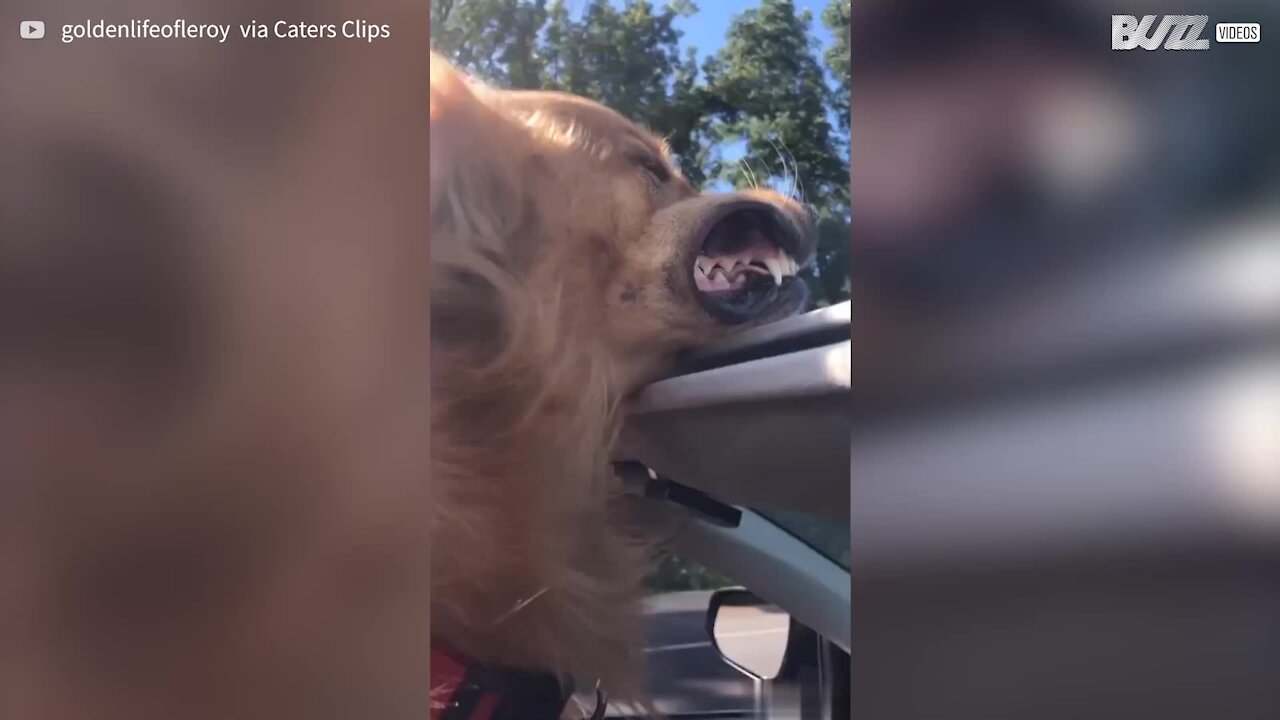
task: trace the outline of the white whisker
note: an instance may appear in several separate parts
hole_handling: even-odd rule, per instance
[[[784,141],[782,141],[783,148],[791,158],[793,171],[793,181],[797,186],[799,202],[808,205],[807,194],[803,182],[796,158]]]
[[[750,185],[750,189],[754,190],[759,188],[759,181],[746,156],[745,156],[739,160],[739,166],[744,170]]]
[[[783,155],[777,143],[771,137],[768,141],[774,150],[782,166],[782,178],[784,186],[780,192],[789,199],[795,199],[793,194],[794,184],[793,177],[787,164],[786,159]]]

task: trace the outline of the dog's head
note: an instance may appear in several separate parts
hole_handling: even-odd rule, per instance
[[[477,249],[506,275],[542,298],[556,297],[571,319],[562,332],[589,334],[595,347],[625,363],[619,380],[630,385],[645,379],[675,352],[710,342],[735,329],[771,321],[796,313],[806,303],[806,285],[795,274],[809,262],[814,250],[813,223],[805,207],[770,190],[701,194],[680,173],[661,140],[611,110],[583,98],[555,92],[501,91],[475,85],[437,57],[433,57],[431,104],[433,264],[439,270],[433,302],[447,306],[461,280],[462,253]]]

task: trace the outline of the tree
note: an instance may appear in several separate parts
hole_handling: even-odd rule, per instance
[[[719,134],[722,139],[734,136],[745,138],[743,162],[719,169],[736,187],[744,187],[771,177],[793,186],[821,214],[839,214],[847,208],[849,175],[847,162],[841,157],[828,113],[829,89],[821,66],[811,52],[815,44],[808,30],[811,19],[807,11],[798,14],[792,0],[764,0],[759,8],[742,12],[730,25],[724,47],[703,66],[709,91],[715,98],[713,105],[723,119]]]
[[[655,554],[653,569],[646,581],[646,586],[653,592],[667,592],[693,590],[710,590],[725,587],[734,584],[731,580],[699,564],[668,552],[663,551]]]
[[[541,61],[537,54],[538,36],[546,20],[545,0],[437,0],[431,4],[431,39],[433,47],[464,69],[491,82],[507,87],[538,88],[541,74]]]
[[[831,0],[823,11],[821,18],[823,25],[832,32],[834,39],[823,55],[824,61],[836,84],[831,93],[830,100],[831,110],[845,134],[845,148],[849,147],[851,88],[851,51],[850,42],[851,0]],[[821,285],[825,297],[833,302],[849,299],[850,294],[851,228],[848,217],[840,219],[826,218],[826,224],[820,223],[816,280]]]
[[[649,0],[632,0],[620,8],[605,0],[592,0],[583,10],[581,20],[574,22],[562,0],[556,0],[550,8],[540,53],[544,61],[542,88],[566,91],[596,99],[665,138],[686,176],[696,184],[705,180],[703,138],[707,127],[694,47],[681,52],[679,31],[674,28],[675,19],[697,12],[696,6],[687,1],[671,3],[659,10]]]
[[[831,110],[837,116],[840,127],[847,133],[850,129],[851,75],[851,51],[850,42],[851,20],[851,0],[831,0],[823,12],[821,18],[823,25],[833,33],[834,41],[824,52],[824,61],[837,84],[831,94]]]

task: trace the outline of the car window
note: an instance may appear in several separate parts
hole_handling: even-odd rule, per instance
[[[849,524],[789,511],[777,510],[761,511],[756,512],[814,549],[846,570],[850,570],[851,558],[851,533]]]

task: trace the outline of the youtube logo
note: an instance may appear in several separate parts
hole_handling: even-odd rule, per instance
[[[45,38],[45,23],[42,21],[22,21],[20,24],[20,34],[23,39],[36,40]]]

